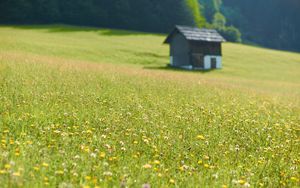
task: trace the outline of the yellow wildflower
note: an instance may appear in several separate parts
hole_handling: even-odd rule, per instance
[[[110,156],[109,161],[112,161],[117,160],[117,157],[111,157]]]
[[[143,167],[143,168],[148,169],[152,168],[153,167],[149,164],[145,164]]]
[[[50,165],[48,164],[44,162],[45,163],[42,163],[43,168],[44,167],[48,167]]]
[[[97,184],[98,181],[97,178],[94,178],[93,181],[94,184]]]
[[[106,155],[105,152],[101,152],[100,154],[100,158],[105,158]]]
[[[16,172],[11,175],[18,177],[21,176],[20,172]]]
[[[87,130],[86,132],[87,134],[91,134],[93,132],[91,130]]]
[[[64,174],[64,171],[60,170],[59,170],[55,172],[55,174],[62,175]]]
[[[300,180],[296,177],[291,177],[290,180],[293,181],[298,182]]]
[[[239,184],[243,185],[247,182],[246,181],[241,179],[241,180],[238,181]]]
[[[88,181],[91,180],[91,176],[87,176],[84,178]]]
[[[205,137],[202,135],[197,135],[197,139],[201,140],[205,140]]]
[[[190,168],[186,165],[184,165],[178,168],[182,171],[188,170],[186,169]]]
[[[11,167],[11,165],[9,164],[5,164],[5,166],[3,166],[7,169],[10,169]]]
[[[26,142],[28,145],[32,145],[34,143],[32,141],[28,141]]]

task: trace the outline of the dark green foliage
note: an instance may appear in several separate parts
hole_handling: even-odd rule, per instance
[[[236,28],[232,26],[228,26],[230,27],[225,27],[217,28],[218,31],[226,40],[234,42],[239,42],[243,41],[241,39],[241,32]]]
[[[249,1],[243,0],[223,0],[222,12],[226,17],[228,23],[233,25],[239,28],[243,34],[243,39],[247,41],[253,42],[267,47],[281,49],[300,51],[300,0],[253,0]]]
[[[208,22],[212,23],[214,18],[215,14],[216,13],[220,11],[220,6],[222,3],[222,1],[220,0],[199,0],[200,4],[202,5],[204,14]]]
[[[213,21],[213,26],[217,28],[222,28],[226,26],[226,19],[223,14],[219,13],[221,12],[216,12],[218,13],[215,13]]]
[[[200,14],[195,17],[191,12],[191,7],[187,6],[186,1],[180,0],[166,0],[162,1],[144,0],[77,0],[23,0],[0,0],[0,23],[27,24],[64,23],[68,24],[83,25],[118,28],[157,32],[169,32],[176,24],[193,25],[201,23]]]
[[[202,4],[205,17],[212,25],[225,35],[230,33],[230,36],[238,36],[241,30],[243,41],[253,43],[272,48],[300,51],[300,1],[298,0],[243,0],[197,0]],[[221,17],[224,15],[227,23],[227,25],[237,27],[224,28],[224,18]],[[231,38],[226,40],[232,41]]]
[[[197,0],[185,0],[189,9],[192,13],[193,19],[194,17],[195,25],[199,27],[203,27],[206,25],[206,21],[205,18],[200,11],[200,9],[199,4]]]
[[[211,28],[217,29],[220,34],[228,41],[233,42],[242,42],[241,35],[242,35],[240,31],[235,27],[231,25],[227,27],[227,21],[226,17],[222,14],[221,10],[222,0],[199,0],[200,4],[202,4],[204,9],[204,12],[208,21],[211,23],[206,25]]]

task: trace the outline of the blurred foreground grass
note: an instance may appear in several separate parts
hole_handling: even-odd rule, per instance
[[[164,68],[168,61],[168,47],[161,44],[165,36],[103,29],[56,26],[23,27],[1,26],[0,31],[0,179],[1,187],[15,187],[19,186],[32,187],[117,187],[121,185],[131,187],[141,187],[144,183],[156,187],[299,187],[299,178],[300,82],[300,54],[263,49],[229,43],[224,45],[224,69],[210,72],[187,72]]]

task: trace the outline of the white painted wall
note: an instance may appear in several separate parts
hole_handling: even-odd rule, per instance
[[[216,63],[217,63],[216,65],[217,69],[221,69],[222,67],[222,57],[220,56],[216,56],[206,55],[204,58],[204,69],[211,69],[211,58],[216,58]]]
[[[210,59],[211,56],[205,56],[204,59],[204,69],[210,69],[211,68]]]

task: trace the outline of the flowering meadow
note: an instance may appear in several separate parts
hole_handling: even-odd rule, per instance
[[[300,187],[300,54],[270,50],[229,43],[224,45],[224,69],[208,72],[189,72],[169,69],[164,67],[168,62],[168,46],[162,46],[164,35],[131,32],[90,28],[81,28],[66,26],[44,26],[37,27],[0,26],[0,187],[58,187],[62,188],[77,187],[218,187]]]

